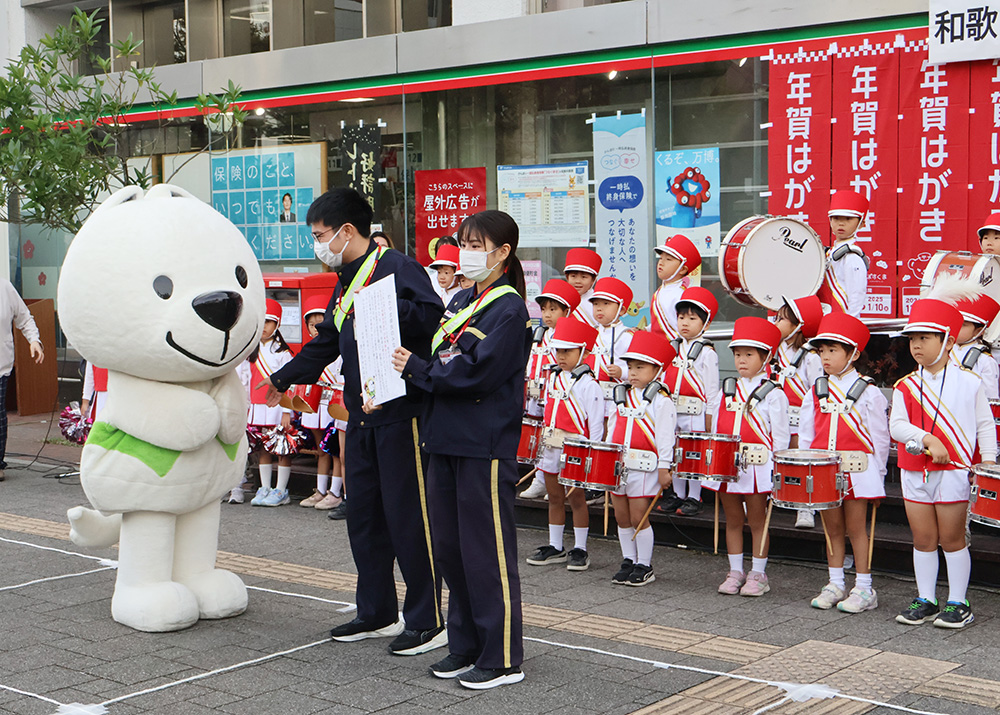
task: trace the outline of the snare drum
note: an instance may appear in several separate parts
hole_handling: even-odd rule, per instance
[[[998,426],[998,430],[1000,430],[1000,400],[995,400],[991,399],[989,402],[990,408],[995,422]]]
[[[541,420],[528,417],[524,417],[522,420],[521,436],[517,451],[517,462],[521,464],[535,465],[538,461],[541,444],[541,437],[544,424]]]
[[[739,437],[733,435],[704,433],[678,433],[675,451],[676,477],[688,479],[698,479],[702,478],[725,482],[738,482],[738,458],[740,443]]]
[[[317,384],[305,386],[298,386],[292,397],[292,402],[294,409],[300,412],[311,414],[316,413],[319,409],[323,391],[323,387]]]
[[[578,437],[567,437],[565,441],[560,459],[560,473],[557,480],[562,485],[594,490],[615,491],[619,489],[620,482],[624,481],[627,473],[621,458],[623,449],[620,445],[583,439]]]
[[[972,521],[995,527],[1000,527],[1000,466],[994,465],[976,465],[973,469],[974,478],[970,496],[970,517]]]
[[[793,299],[816,294],[822,284],[826,267],[825,249],[819,236],[807,224],[789,217],[754,216],[739,223],[729,231],[720,246],[719,263],[719,274],[723,287],[737,300],[748,305],[758,305],[777,311],[783,304],[783,295]]]
[[[840,455],[834,451],[803,449],[790,449],[776,452],[773,456],[774,466],[772,494],[772,502],[776,506],[794,509],[810,509],[823,510],[839,507],[844,499],[846,481],[840,470]]]

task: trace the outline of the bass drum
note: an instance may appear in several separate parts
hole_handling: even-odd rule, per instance
[[[946,251],[942,250],[935,253],[927,264],[920,285],[921,296],[926,295],[930,290],[935,280],[939,277],[950,274],[976,282],[982,287],[982,291],[1000,302],[1000,258],[994,255],[980,255],[965,251]],[[994,345],[1000,337],[1000,320],[994,320],[984,333],[984,339]]]
[[[739,223],[728,232],[720,247],[719,262],[719,276],[723,286],[735,299],[747,305],[760,306],[777,311],[783,304],[783,296],[795,299],[816,294],[822,284],[826,267],[825,249],[819,236],[806,224],[790,217],[754,216]]]

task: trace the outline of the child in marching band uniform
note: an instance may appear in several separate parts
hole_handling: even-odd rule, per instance
[[[711,342],[702,337],[718,310],[718,302],[710,291],[702,287],[690,287],[684,291],[676,306],[678,337],[671,342],[677,354],[665,374],[665,382],[677,409],[677,433],[705,432],[711,429],[714,411],[719,399],[719,377],[718,356]],[[674,478],[673,483],[673,499],[664,498],[660,511],[688,516],[696,515],[702,511],[701,480]]]
[[[606,277],[598,280],[589,299],[593,306],[593,313],[598,325],[598,335],[593,349],[587,360],[602,388],[606,404],[606,414],[612,411],[612,391],[615,385],[621,383],[628,366],[621,356],[627,349],[635,330],[625,326],[620,320],[627,312],[633,297],[631,289],[621,280],[611,277]]]
[[[677,325],[676,305],[684,289],[682,282],[685,277],[701,266],[701,256],[696,246],[684,234],[678,234],[667,239],[662,246],[653,247],[658,257],[656,267],[657,277],[662,281],[661,286],[656,289],[651,299],[650,313],[651,317],[650,330],[670,340],[678,338]]]
[[[993,213],[987,217],[983,225],[978,230],[978,234],[981,252],[982,254],[993,255],[1000,255],[1000,213]],[[992,346],[992,355],[996,362],[1000,365],[1000,342],[994,342]]]
[[[555,367],[548,378],[545,402],[543,448],[537,469],[543,473],[548,494],[549,543],[539,548],[526,561],[533,566],[567,562],[567,570],[578,571],[588,570],[590,560],[586,549],[590,518],[583,489],[573,489],[568,497],[573,515],[574,545],[568,555],[563,546],[566,514],[566,488],[558,482],[563,439],[571,434],[599,442],[604,435],[604,403],[602,391],[583,359],[592,347],[597,336],[596,329],[571,317],[558,318],[549,346],[555,351]]]
[[[81,416],[88,417],[93,421],[97,421],[98,416],[105,406],[107,398],[107,391],[108,369],[94,366],[91,362],[85,360],[83,388],[80,405]]]
[[[269,408],[266,404],[266,387],[257,389],[252,388],[291,360],[293,354],[278,330],[282,315],[282,307],[276,300],[267,299],[264,328],[259,346],[247,359],[251,366],[250,399],[248,425],[268,429],[280,424],[286,431],[290,426],[292,410],[281,407]],[[254,506],[281,506],[290,502],[287,486],[291,472],[291,455],[286,455],[278,457],[277,486],[272,490],[273,456],[262,447],[259,457],[259,469],[261,484],[250,504]]]
[[[882,392],[875,387],[871,379],[859,375],[853,366],[871,337],[868,328],[858,319],[842,313],[833,313],[822,318],[817,335],[809,343],[819,354],[825,376],[818,379],[805,396],[801,406],[799,432],[801,449],[840,451],[842,458],[841,466],[847,480],[847,492],[842,506],[822,512],[825,527],[832,549],[828,554],[829,582],[811,603],[814,608],[827,610],[835,606],[842,612],[857,613],[876,608],[878,604],[868,561],[867,513],[869,500],[885,498],[884,481],[890,441],[887,416],[888,404]],[[844,571],[845,531],[849,537],[855,557],[856,585],[847,596]]]
[[[997,447],[996,430],[982,382],[977,376],[950,363],[949,354],[962,327],[963,315],[948,298],[948,289],[934,285],[928,297],[913,303],[904,332],[909,339],[910,351],[919,368],[895,384],[889,425],[892,438],[898,442],[898,460],[907,515],[914,542],[913,559],[918,595],[896,619],[900,624],[917,625],[932,620],[935,627],[961,628],[974,620],[966,594],[971,570],[971,558],[966,539],[966,524],[971,485],[967,473],[978,449],[984,463],[995,463]],[[940,544],[947,564],[948,598],[944,610],[937,607],[936,586],[939,564],[937,549]]]
[[[593,289],[603,263],[602,259],[597,252],[587,248],[572,248],[567,253],[564,274],[566,281],[577,290],[580,297],[580,302],[571,315],[577,319],[596,328],[597,322],[594,317],[590,299],[593,294]]]
[[[540,417],[544,414],[545,387],[548,377],[548,370],[555,362],[555,357],[550,344],[553,330],[560,318],[568,317],[579,305],[580,295],[569,283],[560,279],[549,279],[541,292],[535,299],[541,310],[541,325],[534,330],[531,352],[526,369],[526,394],[525,413],[532,417]],[[523,498],[535,499],[543,497],[547,493],[544,474],[537,470],[533,482],[519,495]]]
[[[441,298],[446,309],[454,295],[462,289],[456,276],[459,265],[459,247],[448,244],[439,244],[434,260],[429,264],[429,268],[433,269],[437,272],[435,291]]]
[[[859,228],[864,225],[869,206],[869,199],[852,190],[837,190],[831,198],[828,214],[834,239],[833,245],[827,250],[827,268],[823,283],[818,294],[820,299],[834,311],[844,312],[855,317],[859,316],[866,302],[867,290],[867,275],[869,260],[862,249],[857,245],[856,234]]]
[[[627,482],[611,493],[623,559],[619,571],[612,577],[612,583],[640,587],[655,580],[651,564],[654,539],[651,524],[644,518],[650,504],[671,483],[675,442],[676,412],[672,401],[663,385],[655,380],[662,370],[674,358],[674,349],[663,337],[647,331],[637,331],[633,335],[627,352],[622,356],[628,363],[628,387],[620,385],[615,388],[616,409],[612,412],[608,426],[608,441],[626,447],[625,464],[628,468]]]
[[[996,362],[990,354],[990,350],[982,338],[984,331],[1000,312],[1000,303],[990,296],[983,294],[974,300],[960,301],[956,306],[963,316],[964,320],[962,327],[950,356],[952,364],[969,370],[980,377],[988,400],[1000,400],[1000,371]]]
[[[783,389],[789,402],[790,448],[798,448],[799,412],[803,399],[817,378],[824,374],[819,356],[807,348],[806,341],[815,335],[823,315],[822,304],[817,296],[808,296],[795,300],[783,298],[784,305],[777,311],[775,322],[782,334],[782,341],[777,352],[774,379]],[[813,510],[803,509],[797,512],[795,528],[813,528],[815,523]]]
[[[782,339],[778,327],[764,318],[742,316],[735,324],[731,344],[739,379],[727,378],[714,419],[713,432],[740,436],[741,448],[749,463],[740,468],[737,482],[703,481],[704,486],[717,491],[725,514],[729,573],[717,591],[728,595],[760,596],[770,590],[766,573],[768,537],[764,529],[767,500],[772,488],[772,453],[789,448],[788,402],[784,392],[772,381],[766,378],[766,367]],[[743,564],[743,527],[745,519],[749,523],[752,535],[752,570],[745,576]]]

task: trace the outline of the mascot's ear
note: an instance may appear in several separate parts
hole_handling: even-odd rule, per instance
[[[142,199],[143,193],[141,187],[134,185],[129,185],[115,192],[95,209],[94,214],[105,209],[123,204],[127,202]]]
[[[151,188],[146,194],[146,198],[196,198],[183,188],[169,184],[157,184]]]

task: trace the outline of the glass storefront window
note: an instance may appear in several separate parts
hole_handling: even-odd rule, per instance
[[[268,51],[271,50],[271,35],[272,5],[271,0],[223,0],[223,18],[224,55],[229,56]]]
[[[364,9],[362,0],[304,0],[304,32],[305,44],[309,45],[344,40],[361,38],[364,34]]]

